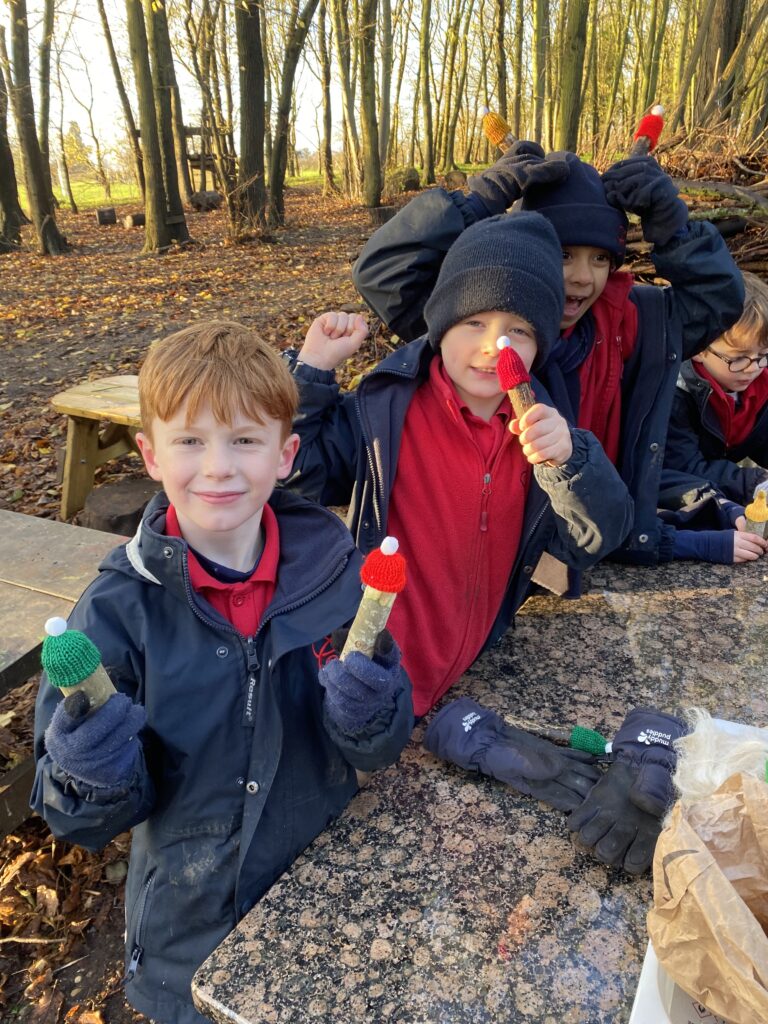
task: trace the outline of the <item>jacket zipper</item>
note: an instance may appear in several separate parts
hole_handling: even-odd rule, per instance
[[[371,447],[364,420],[362,406],[360,399],[360,389],[358,388],[354,396],[354,400],[358,419],[365,447],[367,463],[373,484],[372,502],[375,516],[377,531],[380,537],[383,535],[384,529],[382,518],[381,509],[376,492],[382,490],[382,483],[377,476],[371,451]],[[389,369],[381,373],[388,374],[408,380],[414,380],[413,375]],[[372,376],[378,371],[374,370],[368,377]]]
[[[491,492],[491,480],[492,478],[490,473],[485,473],[483,480],[483,485],[481,493],[481,505],[480,528],[480,532],[487,532],[488,528],[488,504]]]
[[[144,950],[142,944],[144,919],[146,914],[149,894],[154,882],[155,874],[154,869],[143,884],[139,899],[139,908],[133,945],[129,962],[125,975],[122,980],[121,986],[132,981],[143,958]]]

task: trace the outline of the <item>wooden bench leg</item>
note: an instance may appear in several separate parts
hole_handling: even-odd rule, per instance
[[[69,416],[61,504],[61,519],[66,520],[84,507],[86,497],[93,488],[95,470],[98,463],[99,435],[99,421]]]

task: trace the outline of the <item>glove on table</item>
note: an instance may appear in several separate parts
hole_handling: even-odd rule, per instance
[[[134,773],[141,750],[138,734],[146,722],[146,714],[142,705],[134,704],[125,694],[115,693],[100,707],[88,715],[89,705],[87,701],[73,701],[73,695],[58,704],[45,734],[45,745],[52,759],[63,769],[75,778],[90,785],[105,787],[117,787],[130,781]]]
[[[663,245],[688,224],[688,210],[671,178],[662,169],[652,156],[630,157],[613,164],[602,176],[608,202],[620,209],[640,215],[644,240]]]
[[[518,141],[487,170],[468,179],[468,185],[471,192],[480,197],[491,215],[503,213],[520,197],[529,184],[545,184],[563,180],[569,176],[568,167],[561,154],[550,154],[545,157],[544,150],[536,142]]]
[[[640,809],[631,801],[630,792],[635,780],[635,774],[627,763],[617,762],[611,766],[578,808],[573,811],[567,820],[568,829],[577,833],[580,841],[591,850],[595,857],[604,864],[622,868],[630,874],[638,876],[650,868],[657,839],[661,830],[661,818]]]
[[[343,661],[339,658],[325,664],[319,671],[319,681],[325,690],[325,708],[330,718],[341,731],[347,734],[358,733],[383,709],[392,705],[395,692],[401,684],[400,650],[389,631],[385,629],[377,635],[372,659],[357,651],[351,652]],[[342,651],[349,629],[339,629],[332,636],[332,644],[337,652]]]
[[[498,714],[482,707],[467,697],[449,703],[431,721],[424,737],[424,745],[430,752],[463,768],[490,776],[507,783],[523,794],[532,796],[559,810],[570,811],[579,806],[600,775],[594,757],[582,751],[557,746],[522,730],[507,725]]]
[[[662,819],[674,799],[673,773],[677,764],[673,741],[688,733],[688,727],[682,719],[647,706],[629,711],[613,742],[612,755],[614,762],[583,803],[568,819],[568,828],[579,833],[579,837],[586,846],[594,847],[596,856],[604,863],[623,866],[629,873],[640,874],[650,866]]]
[[[677,764],[677,756],[673,746],[674,741],[689,732],[689,727],[682,719],[651,707],[639,707],[628,713],[612,743],[612,755],[615,761],[624,763],[634,772],[635,778],[629,792],[630,801],[640,809],[661,818],[674,800],[675,794],[672,778]]]

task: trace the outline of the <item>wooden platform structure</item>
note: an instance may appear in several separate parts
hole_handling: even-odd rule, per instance
[[[115,535],[12,512],[0,510],[0,697],[25,682],[40,669],[40,655],[46,619],[56,615],[67,617],[78,598],[97,573],[99,564],[106,554],[125,539]],[[0,835],[4,835],[29,815],[28,802],[34,770],[34,760],[30,757],[0,777]]]
[[[138,391],[138,377],[134,375],[116,375],[78,384],[56,395],[51,401],[53,408],[69,417],[63,476],[61,518],[66,520],[84,507],[85,499],[93,488],[95,469],[107,462],[137,449],[134,436],[140,427]]]

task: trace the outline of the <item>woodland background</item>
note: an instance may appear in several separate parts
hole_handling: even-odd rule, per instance
[[[540,140],[546,149],[572,148],[601,168],[626,153],[638,118],[654,101],[665,104],[667,123],[657,157],[677,181],[693,215],[716,222],[741,267],[766,275],[768,264],[768,0],[304,0],[124,0],[0,0],[0,506],[31,515],[58,518],[60,456],[66,425],[50,408],[50,396],[85,377],[136,372],[151,341],[196,320],[222,316],[252,325],[278,348],[299,344],[310,319],[327,308],[365,309],[351,282],[350,266],[375,225],[407,202],[416,187],[462,187],[462,172],[489,164],[499,155],[482,133],[480,111],[487,104],[505,117],[514,135]],[[130,839],[123,835],[98,855],[55,842],[41,821],[31,820],[0,841],[0,1015],[3,1020],[53,1024],[133,1024],[121,994],[123,885]],[[35,679],[0,702],[0,772],[29,755]],[[371,316],[372,337],[340,373],[347,387],[399,342]],[[632,227],[627,263],[642,280],[657,280],[638,226]],[[98,470],[99,485],[143,473],[138,459],[127,458]]]

